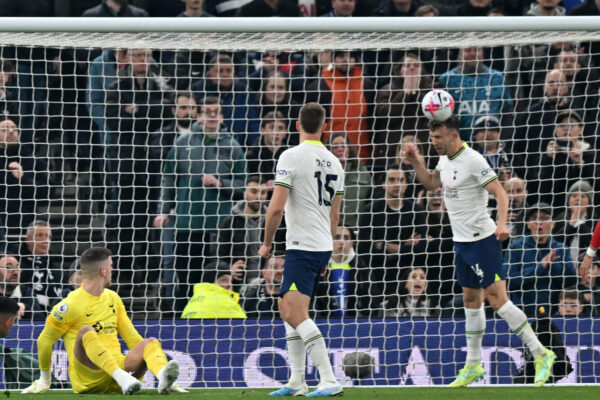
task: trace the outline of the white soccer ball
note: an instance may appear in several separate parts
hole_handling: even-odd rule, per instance
[[[444,90],[439,89],[435,89],[428,92],[424,97],[422,101],[422,113],[430,120],[434,120],[443,121],[451,117],[455,107],[455,101],[450,94]]]

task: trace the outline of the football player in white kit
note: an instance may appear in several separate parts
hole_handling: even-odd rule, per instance
[[[320,141],[325,123],[325,109],[317,103],[307,103],[300,111],[297,127],[300,134],[300,144],[282,153],[277,163],[275,184],[272,198],[266,214],[264,241],[258,253],[265,258],[269,258],[273,239],[285,211],[286,227],[286,253],[282,283],[279,293],[279,310],[285,325],[288,355],[291,367],[291,375],[289,383],[269,396],[296,396],[319,397],[340,396],[344,391],[334,376],[324,338],[316,324],[309,316],[309,306],[321,275],[325,273],[333,248],[333,236],[337,229],[344,184],[344,171],[338,159]],[[316,390],[309,393],[305,378],[306,353],[310,356],[320,375],[320,382]]]
[[[435,171],[429,171],[419,157],[415,146],[411,144],[404,146],[402,156],[405,161],[412,164],[418,179],[428,191],[432,191],[441,186],[453,233],[457,282],[462,286],[466,320],[465,330],[467,346],[466,364],[449,387],[462,387],[485,377],[485,371],[481,365],[481,344],[486,325],[483,303],[483,295],[501,318],[505,320],[513,332],[524,342],[535,357],[535,386],[543,386],[550,376],[556,355],[540,343],[530,325],[525,314],[508,299],[504,274],[501,242],[509,238],[507,226],[508,198],[494,171],[481,154],[467,146],[459,137],[460,120],[454,115],[444,121],[429,121],[430,139],[440,158]],[[488,191],[497,199],[497,226],[487,213]]]

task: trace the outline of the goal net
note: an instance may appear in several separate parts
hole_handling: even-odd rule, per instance
[[[270,21],[280,29],[285,20],[261,20],[245,33],[231,20],[223,20],[233,29],[210,32],[179,32],[147,19],[144,31],[119,33],[66,29],[0,32],[0,153],[1,159],[0,208],[3,255],[0,264],[1,291],[21,302],[24,312],[4,342],[4,381],[7,388],[27,387],[37,367],[24,353],[37,354],[36,340],[51,309],[82,282],[77,259],[89,246],[107,246],[113,253],[112,289],[120,295],[141,336],[159,338],[168,356],[180,360],[182,387],[276,387],[286,382],[288,371],[284,329],[276,309],[285,255],[285,226],[277,231],[271,260],[257,257],[280,154],[300,141],[296,123],[300,106],[312,100],[324,105],[328,115],[323,141],[345,168],[345,190],[329,268],[318,284],[311,312],[326,339],[336,376],[346,385],[447,385],[466,360],[464,305],[456,277],[452,233],[443,201],[454,189],[426,191],[402,156],[403,145],[415,144],[427,167],[434,170],[438,161],[421,107],[424,94],[437,87],[452,95],[463,141],[486,159],[509,195],[509,239],[503,243],[503,273],[511,300],[528,314],[543,343],[560,355],[552,380],[561,383],[597,383],[599,363],[600,261],[583,274],[578,269],[596,224],[600,171],[597,156],[600,44],[600,30],[579,31],[573,19],[561,29],[543,29],[530,17],[511,27],[485,31],[488,19],[476,19],[480,28],[460,32],[461,24],[426,18],[427,32],[361,30],[348,21],[322,19],[321,26],[301,33],[301,22],[290,20],[290,32],[272,32]],[[487,330],[483,339],[482,362],[487,373],[483,385],[533,382],[533,360],[519,340],[486,302]],[[60,340],[53,355],[54,386],[68,387],[67,355]],[[326,207],[333,191],[327,178],[316,176],[314,185]],[[366,353],[359,368],[344,368],[344,357],[353,352]],[[308,360],[308,383],[314,385],[318,373]],[[496,200],[490,195],[488,209],[495,220]],[[143,385],[154,388],[156,381],[149,373]],[[401,20],[380,19],[390,26]]]

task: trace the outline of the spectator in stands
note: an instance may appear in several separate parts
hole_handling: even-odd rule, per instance
[[[475,120],[474,124],[472,141],[474,149],[481,153],[498,176],[499,181],[502,183],[514,176],[522,176],[524,172],[517,172],[512,164],[521,165],[523,163],[513,163],[514,156],[506,152],[504,142],[500,141],[501,132],[500,120],[494,116],[483,116]]]
[[[261,277],[255,279],[242,289],[242,306],[248,318],[257,318],[271,320],[278,318],[278,296],[282,281],[283,269],[285,258],[284,253],[279,251],[274,251],[272,255],[268,260],[262,259]]]
[[[600,15],[600,0],[587,0],[586,2],[571,10],[570,9],[569,16],[591,16]],[[600,65],[600,42],[584,42],[583,46],[587,51],[592,58],[593,58],[593,62],[596,66]]]
[[[105,119],[106,112],[105,111],[107,91],[119,78],[119,72],[122,66],[126,66],[129,62],[128,54],[127,50],[104,50],[101,54],[92,61],[89,67],[88,75],[89,75],[86,93],[86,98],[89,114],[92,118],[96,129],[100,135],[98,143],[110,145],[113,142],[105,141],[105,133],[107,130]]]
[[[243,84],[235,81],[234,76],[234,63],[230,55],[218,54],[211,58],[205,80],[199,81],[192,85],[192,89],[199,99],[210,96],[218,98],[222,108],[223,122],[229,131],[233,133],[238,143],[248,146],[257,139],[260,128],[259,123],[259,114],[256,102]]]
[[[5,1],[0,2],[0,16],[5,17],[50,17],[54,16],[54,10],[53,1],[47,0],[33,0],[25,2],[18,2],[5,0]]]
[[[570,256],[572,260],[578,260],[580,255],[585,252],[586,248],[592,237],[595,222],[593,210],[593,189],[585,180],[578,180],[569,187],[567,195],[566,211],[559,214],[556,218],[556,223],[552,233],[554,239],[565,244],[570,252]]]
[[[16,85],[15,87],[16,79],[14,65],[10,60],[4,59],[0,59],[0,115],[7,117],[14,116],[19,114],[19,105],[17,96],[18,92]]]
[[[324,17],[350,17],[354,14],[356,7],[356,0],[331,0],[331,10],[327,13],[319,16]]]
[[[333,63],[323,69],[320,79],[317,79],[308,86],[307,98],[305,102],[317,102],[326,108],[329,120],[324,131],[329,132],[345,131],[351,141],[357,146],[359,155],[365,159],[370,158],[371,128],[375,94],[373,82],[364,76],[362,67],[359,65],[357,55],[346,51],[334,51],[332,59]]]
[[[48,200],[48,183],[47,165],[43,158],[34,156],[31,145],[22,144],[20,140],[20,131],[13,120],[5,118],[0,118],[0,171],[0,216],[5,223],[9,233],[21,234],[21,229],[27,227],[33,220],[36,214],[36,206],[46,204]]]
[[[596,316],[600,314],[600,264],[597,259],[591,264],[591,267],[585,270],[581,269],[579,271],[579,281],[576,290],[580,293],[583,303],[591,307],[591,313]]]
[[[239,8],[236,14],[237,17],[298,17],[302,16],[299,8],[297,4],[290,0],[252,0],[251,2]]]
[[[377,285],[382,286],[380,292],[387,295],[397,293],[399,279],[403,270],[412,265],[423,265],[426,245],[426,238],[425,213],[423,208],[409,199],[404,197],[407,185],[406,176],[397,164],[387,168],[384,185],[385,197],[374,201],[365,206],[359,218],[359,238],[358,251],[361,258],[361,264],[371,269],[371,275],[370,280]]]
[[[402,136],[409,134],[418,137],[423,141],[427,141],[428,137],[427,120],[423,115],[420,109],[423,97],[433,86],[431,78],[421,62],[418,55],[414,53],[406,53],[400,63],[394,65],[392,70],[393,74],[391,81],[380,89],[376,97],[377,106],[375,112],[375,121],[373,137],[374,151],[374,159],[376,163],[380,160],[391,160],[395,155],[396,149]]]
[[[554,139],[547,142],[546,151],[541,157],[540,182],[552,182],[551,185],[540,184],[540,198],[556,207],[561,208],[565,206],[567,189],[576,181],[583,179],[593,182],[600,174],[596,160],[596,150],[582,139],[583,125],[580,115],[574,111],[561,112],[556,118],[557,122],[554,132]]]
[[[407,17],[414,16],[418,8],[418,4],[412,0],[383,0],[380,4],[373,12],[373,16],[380,17],[378,16],[393,17]]]
[[[370,194],[371,178],[370,174],[366,167],[361,163],[357,153],[355,147],[344,132],[335,132],[329,136],[326,142],[328,148],[339,160],[345,172],[344,179],[344,196],[342,200],[340,215],[340,220],[343,225],[353,228],[357,226],[359,212],[362,210]]]
[[[589,312],[586,312],[585,306],[580,295],[577,290],[573,290],[566,289],[560,292],[558,307],[556,315],[564,317],[576,317],[589,316]]]
[[[436,162],[437,157],[425,157],[428,153],[428,146],[427,142],[424,142],[411,134],[407,134],[402,137],[400,145],[397,148],[395,162],[400,165],[406,176],[407,184],[407,188],[405,196],[410,198],[415,197],[424,189],[423,187],[416,177],[414,169],[402,156],[402,149],[408,144],[414,144],[417,150],[417,156],[426,162],[432,164]]]
[[[85,11],[82,15],[82,17],[149,17],[148,11],[129,4],[127,0],[102,0],[101,4]]]
[[[265,182],[270,189],[274,184],[276,163],[280,155],[288,148],[285,144],[287,134],[286,117],[279,111],[272,111],[265,114],[261,121],[261,135],[260,140],[256,142],[249,149],[247,153],[248,172],[251,174],[258,174]]]
[[[246,181],[246,188],[244,192],[244,198],[235,204],[231,211],[231,215],[224,219],[219,226],[217,244],[217,253],[220,261],[230,264],[242,260],[245,265],[245,277],[248,281],[259,276],[260,272],[260,257],[258,253],[261,243],[261,231],[264,225],[264,218],[266,211],[267,189],[258,175],[250,175]]]
[[[553,139],[558,114],[564,111],[581,109],[581,103],[569,96],[570,88],[565,74],[559,70],[551,70],[546,74],[543,99],[530,105],[527,110],[518,115],[515,124],[515,131],[512,148],[512,153],[521,155],[524,165],[528,167],[526,178],[531,182],[537,181],[541,156],[547,150],[548,140]]]
[[[472,133],[473,122],[479,117],[485,115],[493,115],[502,121],[502,117],[511,111],[513,107],[513,103],[510,92],[505,83],[504,74],[483,64],[484,56],[483,48],[478,47],[460,48],[458,56],[459,65],[441,76],[439,80],[442,87],[446,88],[453,97],[456,103],[455,113],[461,118],[461,137],[465,140],[469,140]]]
[[[321,318],[340,317],[353,317],[358,315],[362,309],[368,308],[368,272],[358,264],[358,257],[354,249],[354,245],[356,240],[354,232],[349,228],[344,226],[338,226],[334,235],[334,246],[327,272],[316,289],[315,302],[315,308]]]
[[[33,319],[45,319],[47,315],[55,304],[61,300],[62,290],[61,284],[62,280],[62,274],[61,269],[55,266],[56,260],[49,254],[52,237],[51,229],[48,223],[44,221],[36,220],[28,227],[25,241],[22,246],[19,253],[21,257],[20,262],[21,271],[20,282],[22,293],[26,293],[31,296],[31,305],[27,311],[31,310]]]
[[[167,104],[171,95],[171,90],[152,63],[152,51],[145,49],[130,49],[128,53],[129,65],[119,73],[119,79],[109,87],[107,96],[106,117],[106,124],[114,135],[114,141],[108,151],[109,171],[116,173],[111,182],[110,194],[111,200],[110,216],[107,222],[109,246],[117,256],[120,276],[122,283],[131,277],[123,271],[131,271],[135,263],[143,271],[149,267],[148,262],[153,261],[155,257],[150,257],[150,216],[156,209],[160,186],[157,174],[151,171],[149,161],[154,157],[150,144],[153,132],[161,128],[164,119],[169,117]]]
[[[551,234],[554,224],[550,211],[552,207],[545,203],[538,203],[527,210],[527,226],[529,230],[529,234],[515,240],[510,244],[505,254],[504,262],[508,279],[508,286],[512,302],[516,305],[522,305],[525,313],[531,317],[535,316],[536,308],[540,306],[549,306],[558,302],[558,291],[576,283],[576,272],[574,264],[570,257],[569,249],[563,244],[553,239]]]
[[[173,118],[169,123],[163,126],[158,130],[154,132],[150,140],[154,160],[165,160],[168,154],[178,137],[184,134],[191,132],[192,124],[197,121],[198,113],[197,100],[191,92],[179,92],[174,94],[170,102],[172,105],[170,110]]]
[[[260,116],[264,118],[265,115],[270,112],[279,112],[283,114],[286,128],[290,133],[294,132],[294,135],[289,135],[288,140],[293,139],[289,144],[298,145],[298,136],[297,138],[295,123],[298,117],[300,106],[294,99],[289,89],[289,83],[286,74],[279,70],[273,70],[266,75],[259,93],[257,93],[260,110]]]
[[[24,294],[20,286],[20,272],[18,260],[12,256],[5,256],[0,259],[0,296],[4,296],[12,298],[19,303],[19,317],[23,317],[26,310],[29,310],[31,305],[31,294],[26,292]]]
[[[265,80],[272,77],[276,71],[286,78],[285,87],[286,96],[285,101],[290,100],[297,104],[304,99],[304,93],[306,84],[305,61],[305,54],[302,52],[286,52],[268,51],[266,52],[248,52],[246,58],[241,61],[242,65],[242,71],[238,73],[241,79],[247,78],[247,82],[248,90],[256,92],[262,91],[261,95],[265,95]],[[287,103],[280,101],[272,101],[268,102],[282,105]],[[263,109],[261,115],[269,111]],[[280,88],[276,93],[284,92]],[[269,91],[275,93],[274,89]]]
[[[469,0],[456,8],[455,15],[459,16],[476,17],[482,17],[487,16],[492,7],[492,0]]]
[[[532,2],[529,9],[526,13],[527,16],[546,16],[550,17],[553,16],[566,16],[566,10],[564,7],[560,6],[561,0],[537,0],[537,4]]]
[[[440,12],[438,8],[433,4],[426,4],[419,7],[418,7],[414,13],[414,16],[421,17],[435,17],[440,16]]]
[[[517,177],[513,177],[504,182],[503,186],[507,193],[509,198],[509,210],[507,218],[508,220],[507,226],[509,230],[511,238],[518,238],[525,235],[527,227],[526,222],[526,211],[528,207],[527,199],[528,193],[525,181],[522,179]]]
[[[428,284],[425,269],[417,267],[407,271],[402,279],[398,294],[393,295],[388,297],[383,303],[382,317],[398,317],[403,318],[426,317],[430,317],[438,315],[439,311],[427,293]]]
[[[182,0],[185,4],[185,9],[182,13],[177,16],[180,17],[189,17],[193,18],[202,17],[214,17],[214,15],[205,11],[204,8],[204,0]]]
[[[209,245],[221,220],[231,213],[232,201],[239,199],[243,196],[246,170],[246,162],[240,145],[224,127],[221,106],[218,99],[214,97],[205,97],[200,108],[199,121],[192,125],[192,132],[178,137],[169,154],[163,170],[160,214],[154,220],[154,227],[165,227],[169,222],[169,213],[175,207],[175,256],[175,267],[180,283],[176,295],[180,301],[189,298],[190,283],[214,281],[214,271],[203,271],[204,258],[209,255]],[[181,311],[182,304],[178,303],[177,308]]]
[[[200,319],[245,319],[246,315],[239,303],[241,295],[233,290],[232,281],[232,271],[227,263],[218,262],[216,266],[214,282],[208,282],[198,283],[194,285],[193,294],[188,303],[182,311],[181,318]]]
[[[460,289],[454,279],[454,263],[452,233],[448,216],[443,199],[443,192],[441,187],[433,191],[426,191],[423,189],[419,194],[417,201],[426,211],[426,236],[427,240],[426,251],[426,263],[427,267],[426,272],[429,290],[432,295],[431,300],[436,304],[443,305],[450,301]]]

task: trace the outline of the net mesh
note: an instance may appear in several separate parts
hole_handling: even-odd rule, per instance
[[[544,345],[554,345],[562,366],[555,369],[555,380],[564,383],[596,383],[599,353],[596,316],[600,312],[596,265],[586,274],[578,274],[579,258],[589,244],[597,217],[599,164],[596,158],[599,85],[595,39],[600,41],[600,32],[559,32],[433,33],[198,34],[190,33],[1,33],[0,209],[6,257],[0,261],[3,292],[20,300],[25,312],[6,340],[5,368],[4,383],[10,388],[26,386],[34,369],[15,349],[36,353],[35,341],[51,308],[81,283],[77,257],[91,245],[107,246],[114,253],[113,289],[118,292],[142,336],[159,338],[167,354],[182,364],[182,387],[275,387],[287,379],[284,331],[276,308],[285,244],[285,226],[276,232],[274,257],[267,262],[257,257],[279,154],[299,141],[295,123],[302,103],[317,101],[328,110],[325,144],[344,164],[346,178],[341,217],[329,270],[317,287],[312,312],[327,339],[335,374],[346,385],[440,385],[450,383],[465,361],[464,310],[456,275],[452,234],[441,190],[426,192],[400,154],[404,144],[415,143],[425,164],[432,170],[439,160],[430,140],[420,101],[431,88],[447,89],[456,102],[455,114],[461,117],[461,138],[484,156],[509,194],[509,240],[504,243],[504,271],[510,298],[531,317]],[[487,374],[483,384],[533,382],[532,357],[487,304],[488,326],[481,354]],[[53,355],[55,386],[68,387],[67,356],[60,342]],[[356,374],[344,368],[344,356],[356,352],[370,355]],[[308,383],[315,384],[317,375],[309,360]],[[490,197],[488,210],[495,219],[496,201]],[[156,380],[148,373],[144,385],[155,388]]]

